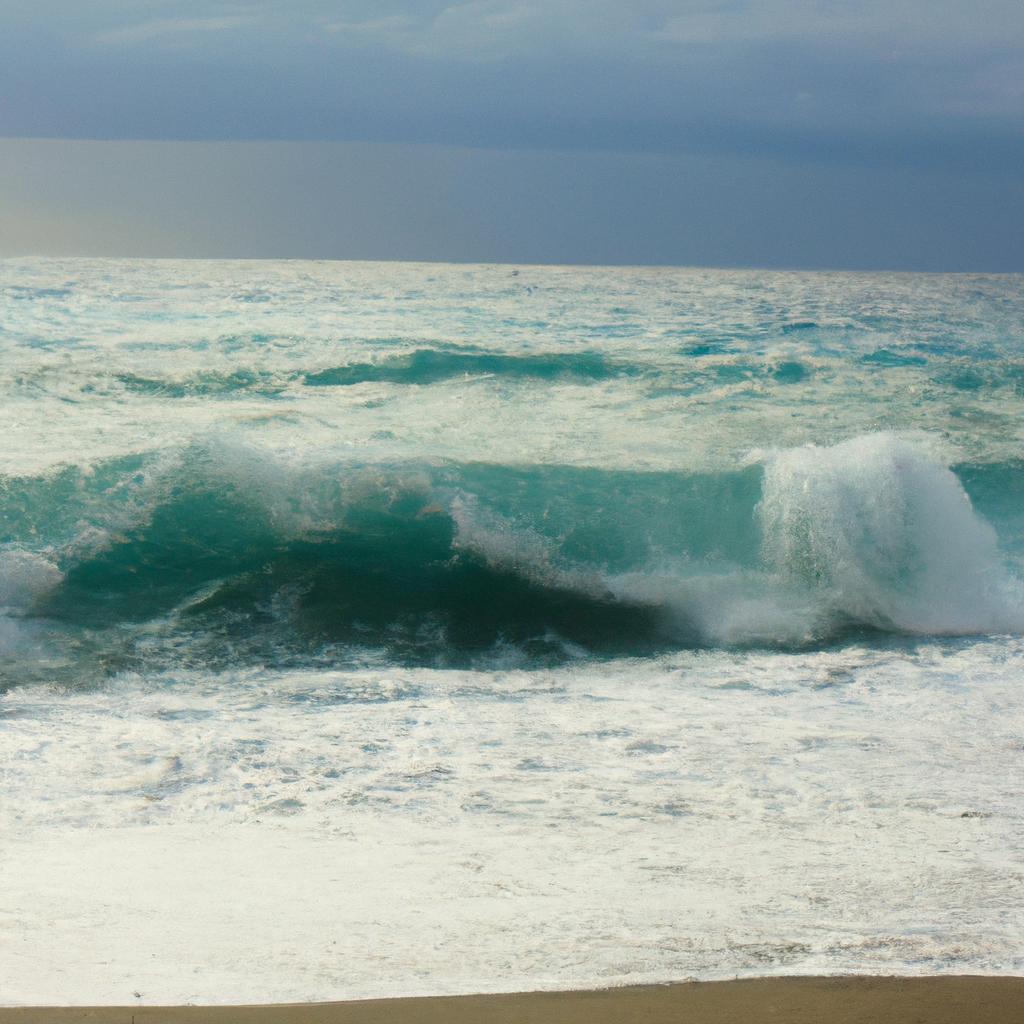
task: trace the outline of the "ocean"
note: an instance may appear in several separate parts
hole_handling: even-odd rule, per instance
[[[1024,284],[1022,277],[332,262],[37,259],[0,260],[0,1004],[244,1002],[560,988],[756,975],[854,972],[1021,974],[1024,963]]]

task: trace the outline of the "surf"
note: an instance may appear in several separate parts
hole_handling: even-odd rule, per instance
[[[8,653],[50,643],[73,675],[88,661],[100,675],[180,663],[195,666],[353,664],[372,656],[412,666],[550,665],[587,657],[640,656],[681,648],[759,646],[807,649],[870,634],[965,635],[1024,632],[1023,586],[994,526],[976,510],[962,480],[927,441],[879,433],[836,444],[760,452],[718,473],[654,473],[457,463],[355,464],[320,455],[302,460],[284,460],[252,445],[213,441],[3,482],[0,594]],[[967,472],[997,522],[999,511],[991,467]],[[1004,468],[1004,490],[1012,496],[1020,484],[1020,467]]]

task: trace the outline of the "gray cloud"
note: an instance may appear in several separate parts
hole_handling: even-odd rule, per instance
[[[835,2],[802,0],[467,0],[456,4],[426,0],[293,0],[287,5],[261,0],[228,3],[155,0],[43,0],[7,16],[0,49],[0,134],[11,136],[213,139],[321,139],[680,152],[782,152],[828,160],[940,161],[950,166],[1002,165],[1024,157],[1024,6],[1004,0],[931,0]]]
[[[8,176],[3,227],[10,245],[14,222],[74,249],[64,227],[73,223],[136,252],[132,230],[104,214],[101,162],[132,154],[154,210],[166,195],[179,198],[160,230],[165,251],[222,253],[202,232],[239,193],[231,175],[265,191],[267,215],[290,210],[275,237],[233,221],[222,228],[240,254],[274,254],[273,237],[294,239],[288,254],[405,256],[833,265],[1020,266],[1020,167],[1024,165],[1024,5],[1014,0],[519,0],[80,0],[35,0],[0,15],[0,137],[221,142],[279,140],[296,146],[71,150],[93,188],[77,206],[60,186],[35,192],[16,166]],[[335,193],[331,168],[367,203],[367,232],[401,207],[405,218],[375,240],[334,244],[290,190],[320,188],[351,223],[364,223]],[[212,183],[201,223],[189,220],[186,198],[162,172],[157,151],[199,192],[202,166]],[[390,194],[374,190],[375,174],[396,181],[384,152],[401,152],[416,171]],[[61,166],[11,142],[3,152],[51,180]],[[401,194],[449,214],[427,228],[428,211],[395,200]],[[715,244],[693,245],[707,216],[718,224]],[[439,167],[464,190],[453,200]],[[120,197],[134,194],[116,166]],[[257,173],[243,170],[245,159],[265,161]],[[487,196],[488,182],[516,201]],[[614,204],[618,215],[601,220],[604,204]],[[814,228],[803,223],[808,209],[816,209]],[[447,230],[451,245],[430,242]],[[480,241],[497,234],[505,247]],[[308,173],[291,160],[309,159]]]
[[[151,0],[133,3],[99,0],[83,5],[64,0],[43,0],[22,21],[71,25],[70,40],[78,32],[118,33],[122,42],[141,43],[162,33],[149,31],[149,26],[203,30],[204,24],[236,19],[261,23],[274,40],[297,39],[319,27],[334,32],[342,44],[365,45],[369,42],[399,52],[444,58],[495,59],[509,55],[532,56],[545,51],[615,55],[642,49],[650,56],[697,46],[805,41],[827,46],[842,41],[882,53],[926,53],[958,56],[967,50],[1018,45],[1024,41],[1024,16],[1015,0],[984,0],[968,5],[959,0],[689,0],[468,0],[452,3],[439,0],[293,0],[287,5],[258,0],[224,3],[196,0]]]
[[[198,33],[215,32],[225,32],[256,23],[256,18],[241,15],[230,15],[215,17],[191,18],[161,18],[94,32],[87,37],[88,42],[111,47],[136,46],[172,37],[189,37]]]

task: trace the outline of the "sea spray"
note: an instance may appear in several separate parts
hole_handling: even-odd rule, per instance
[[[82,470],[6,482],[2,505],[9,530],[0,569],[7,614],[45,624],[56,648],[89,652],[85,663],[104,672],[152,669],[184,659],[188,664],[358,665],[381,655],[403,664],[462,665],[496,662],[544,665],[583,658],[720,646],[814,647],[862,632],[946,635],[1021,631],[1024,622],[1020,583],[1005,563],[994,528],[977,514],[956,474],[925,444],[890,434],[872,434],[829,446],[774,451],[718,474],[633,474],[443,463],[352,464],[319,452],[314,458],[286,459],[248,443],[221,438]]]
[[[994,528],[977,515],[957,476],[922,445],[885,433],[851,439],[828,449],[811,445],[771,455],[766,462],[763,499],[757,508],[763,531],[765,566],[821,592],[820,601],[830,614],[882,629],[941,634],[1019,631],[1024,627],[1024,602],[1020,582],[1006,570]]]

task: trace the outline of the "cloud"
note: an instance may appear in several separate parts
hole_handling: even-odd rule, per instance
[[[248,15],[228,15],[216,17],[194,18],[164,18],[90,33],[86,39],[93,44],[111,47],[130,47],[168,38],[229,31],[253,24],[256,19]]]
[[[640,39],[645,20],[642,9],[608,0],[547,0],[543,3],[523,0],[468,0],[431,10],[362,20],[330,19],[323,22],[325,29],[349,45],[378,46],[394,53],[440,60],[447,59],[478,61],[506,60],[514,57],[527,58],[557,51],[568,53],[601,53]]]
[[[1024,118],[1024,59],[1018,51],[984,61],[965,76],[960,88],[950,93],[946,98],[944,108],[949,113],[960,118],[1002,118],[1020,123]]]
[[[567,53],[614,56],[643,53],[652,58],[679,55],[693,47],[760,47],[783,43],[889,52],[962,54],[965,50],[1024,43],[1024,14],[1018,0],[981,0],[980,5],[968,5],[959,0],[832,0],[632,0],[465,0],[455,3],[392,3],[386,15],[378,8],[359,17],[364,6],[350,2],[332,5],[333,13],[319,18],[320,24],[344,43],[421,57],[486,60],[528,57],[554,50]],[[297,18],[321,4],[296,5]]]
[[[1023,109],[1024,4],[1009,0],[730,0],[288,0],[34,0],[5,15],[0,41],[0,135],[188,139],[327,139],[626,151],[772,153],[841,161],[881,159],[1009,168],[1024,151],[1019,125]]]

